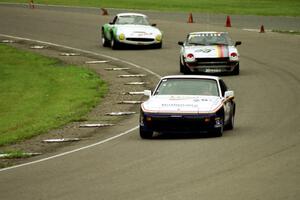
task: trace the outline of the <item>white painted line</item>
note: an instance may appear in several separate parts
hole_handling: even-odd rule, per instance
[[[128,115],[135,114],[135,112],[110,112],[112,113],[108,113],[105,115],[113,116],[117,116]]]
[[[56,143],[69,142],[80,141],[80,139],[78,138],[62,138],[56,139],[57,138],[53,139],[49,139],[43,140],[43,142],[48,143]]]
[[[83,124],[78,127],[85,128],[100,127],[112,126],[115,124]]]
[[[128,82],[130,83],[125,83],[125,85],[144,85],[147,83],[143,82]]]
[[[89,64],[100,64],[110,62],[108,61],[87,61],[84,63]]]
[[[140,104],[144,101],[121,101],[119,102],[117,103],[119,104]]]
[[[245,28],[242,30],[254,32],[259,32],[259,29],[248,29]]]
[[[81,54],[77,53],[60,53],[61,56],[78,56]]]
[[[35,46],[30,46],[31,49],[45,49],[46,47],[47,46],[33,45]]]
[[[143,74],[130,74],[126,75],[120,75],[117,77],[124,78],[137,77],[144,77],[147,75]]]
[[[297,33],[299,31],[292,30],[288,30],[289,33]]]
[[[245,28],[241,30],[252,32],[260,32],[260,29],[249,29]],[[271,30],[265,30],[265,32],[271,32]]]
[[[86,149],[92,148],[92,147],[103,144],[118,138],[122,136],[126,135],[134,131],[140,127],[138,126],[136,126],[126,131],[114,136],[103,140],[93,144],[76,149],[59,154],[42,159],[31,162],[26,163],[10,167],[6,168],[0,169],[0,172],[9,170],[21,167],[30,165],[39,163],[45,161],[60,157],[73,153]]]
[[[19,155],[24,156],[31,156],[29,157],[34,156],[41,155],[41,153],[32,153],[24,152]],[[5,154],[0,154],[0,158],[9,158],[15,154],[12,153],[3,153]]]
[[[5,153],[4,154],[0,154],[0,158],[7,158],[12,154]]]
[[[122,93],[125,95],[143,95],[144,93],[144,91],[140,91],[138,92],[130,92]]]
[[[113,60],[121,62],[135,67],[143,70],[151,74],[160,79],[161,77],[160,75],[146,68],[140,66],[133,63],[116,58],[102,54],[97,53],[90,51],[80,49],[52,43],[48,42],[19,37],[2,34],[0,34],[0,36],[5,37],[11,38],[17,40],[24,40],[33,42],[37,42],[45,45],[49,45],[57,47],[60,47],[84,53],[90,54],[107,58],[111,60]],[[126,131],[109,138],[103,140],[93,144],[79,148],[59,154],[31,162],[26,163],[10,167],[0,169],[0,172],[18,168],[25,166],[26,166],[39,163],[45,161],[60,157],[80,151],[86,149],[91,148],[95,146],[100,145],[118,138],[128,134],[138,129],[139,127],[140,126],[136,126]]]
[[[105,70],[112,71],[117,71],[128,70],[131,68],[105,68]]]
[[[15,41],[13,40],[3,40],[0,42],[5,43],[15,43]]]

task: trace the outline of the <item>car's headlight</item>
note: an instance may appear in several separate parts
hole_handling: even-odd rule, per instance
[[[125,36],[122,32],[119,36],[119,40],[124,40],[125,38]]]
[[[195,58],[193,54],[192,53],[188,53],[190,54],[187,54],[185,59],[187,63],[188,62],[194,62],[195,60]]]
[[[162,35],[157,35],[155,39],[157,42],[161,42],[162,38]]]
[[[239,60],[239,57],[237,53],[236,52],[232,52],[231,54],[230,52],[230,59],[231,61],[235,61]]]

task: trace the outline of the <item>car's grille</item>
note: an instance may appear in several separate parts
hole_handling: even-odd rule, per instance
[[[197,58],[196,60],[197,64],[202,65],[227,65],[229,61],[229,58],[227,57],[223,57],[225,58]]]
[[[193,132],[197,131],[206,130],[212,128],[214,124],[214,121],[212,120],[209,122],[204,122],[204,118],[199,118],[173,117],[153,117],[151,123],[151,125],[149,124],[155,131],[167,131],[174,132],[172,131],[178,132],[176,131],[183,132]]]
[[[129,41],[144,42],[152,42],[155,40],[152,38],[127,38],[125,39]]]

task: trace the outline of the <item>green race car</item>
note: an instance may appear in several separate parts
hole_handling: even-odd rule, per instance
[[[159,29],[155,27],[155,24],[150,24],[146,15],[142,14],[134,13],[120,13],[114,17],[113,21],[109,23],[103,25],[101,29],[101,42],[104,47],[112,47],[112,49],[116,49],[123,45],[128,45],[135,46],[139,45],[148,46],[152,46],[155,48],[162,48],[162,33]]]

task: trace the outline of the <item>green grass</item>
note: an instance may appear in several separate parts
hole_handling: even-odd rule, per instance
[[[132,9],[155,10],[171,11],[192,12],[199,12],[218,13],[250,15],[287,16],[300,16],[300,1],[298,0],[228,0],[185,0],[187,1],[179,0],[164,0],[166,1],[158,0],[50,0],[35,0],[34,3],[45,4],[70,5],[77,6],[107,8],[123,8]],[[11,0],[10,2],[27,3],[29,2],[26,0]],[[0,2],[8,2],[7,0],[0,0]]]
[[[72,66],[68,66],[55,59],[51,59],[38,55],[20,50],[4,45],[0,45],[0,89],[1,93],[0,98],[0,146],[17,142],[45,132],[57,127],[59,127],[69,122],[78,120],[94,106],[98,103],[100,98],[104,95],[107,90],[106,84],[93,72],[81,67]]]

